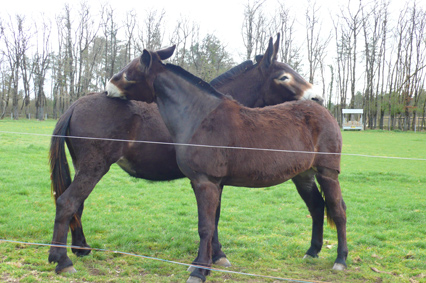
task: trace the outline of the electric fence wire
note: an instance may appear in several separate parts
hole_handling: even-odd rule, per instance
[[[260,278],[271,279],[282,281],[292,282],[307,283],[326,283],[326,281],[316,281],[308,280],[310,281],[295,279],[285,278],[265,275],[261,275],[252,273],[247,273],[222,269],[210,268],[204,266],[200,266],[192,264],[183,263],[176,261],[167,260],[148,256],[140,255],[133,253],[124,252],[115,250],[114,251],[105,249],[93,248],[82,247],[69,245],[56,245],[52,244],[36,243],[19,241],[0,239],[0,242],[19,244],[24,245],[39,246],[43,246],[65,248],[82,249],[87,250],[118,254],[152,260],[173,264],[204,269],[218,272],[234,274]]]
[[[7,134],[26,135],[41,136],[50,137],[65,138],[76,139],[99,140],[104,141],[123,142],[140,143],[155,144],[164,145],[187,146],[197,147],[226,149],[245,150],[260,151],[281,152],[292,153],[311,154],[334,155],[348,156],[365,157],[370,158],[393,159],[403,160],[422,161],[426,161],[426,158],[395,157],[389,156],[379,156],[360,154],[341,153],[321,152],[304,151],[292,150],[278,149],[256,148],[246,147],[230,146],[208,145],[197,144],[177,143],[170,142],[148,141],[136,140],[116,139],[108,138],[86,137],[77,136],[57,135],[42,134],[32,133],[14,132],[8,131],[0,131],[0,133]]]

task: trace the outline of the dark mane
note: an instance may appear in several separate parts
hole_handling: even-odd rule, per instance
[[[208,83],[201,79],[201,78],[197,77],[180,67],[172,64],[165,64],[166,68],[176,74],[180,76],[189,82],[201,89],[209,93],[210,94],[220,98],[225,97],[223,96],[226,96],[219,92]]]
[[[253,63],[250,59],[232,68],[228,71],[214,79],[209,83],[216,88],[226,83],[233,78],[238,75],[239,75],[247,70],[252,67],[253,67]]]

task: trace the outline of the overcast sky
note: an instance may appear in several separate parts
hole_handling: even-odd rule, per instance
[[[193,0],[134,0],[130,1],[124,0],[92,0],[88,2],[96,14],[102,3],[109,3],[116,12],[118,16],[124,17],[125,12],[134,9],[139,16],[143,16],[146,11],[152,9],[160,10],[164,9],[166,13],[165,24],[174,28],[174,23],[183,16],[200,25],[201,37],[208,33],[214,33],[227,48],[228,52],[234,55],[235,59],[239,61],[239,55],[244,54],[244,48],[241,33],[242,24],[244,16],[244,8],[247,4],[249,0],[215,0],[211,1]],[[18,14],[34,16],[38,16],[43,12],[51,16],[60,14],[66,2],[78,9],[80,1],[60,0],[11,0],[3,2],[0,15],[4,16]],[[281,0],[280,3],[288,3],[288,7],[299,20],[300,30],[302,33],[305,20],[304,12],[307,6],[308,0],[301,0],[293,1]],[[348,1],[336,0],[318,1],[323,13],[329,14],[330,7],[337,7],[337,3],[347,2]],[[278,0],[267,0],[263,5],[265,14],[273,14],[272,9],[277,6]]]
[[[238,62],[244,54],[244,48],[241,33],[241,29],[244,16],[244,8],[250,0],[212,0],[214,1],[193,0],[151,0],[91,0],[87,2],[93,9],[96,14],[103,3],[109,3],[116,12],[118,16],[124,17],[126,11],[135,10],[139,16],[143,16],[145,12],[151,9],[161,10],[164,9],[166,13],[165,22],[167,26],[174,27],[177,20],[183,16],[199,24],[202,38],[206,33],[214,33],[226,47]],[[38,16],[43,12],[51,16],[59,14],[63,9],[65,2],[78,9],[81,1],[63,0],[7,0],[2,2],[2,7],[0,11],[0,16],[4,16],[18,14]],[[320,8],[322,28],[333,33],[331,17],[336,15],[339,11],[339,7],[346,7],[350,1],[352,5],[358,6],[358,0],[316,0],[317,4]],[[309,0],[281,0],[278,2],[286,4],[296,18],[296,28],[304,39],[305,13]],[[390,12],[397,17],[399,11],[406,1],[404,0],[390,0]],[[266,15],[272,15],[274,7],[277,7],[278,0],[266,0],[263,6],[264,11]],[[419,6],[426,7],[426,0],[416,0]],[[366,4],[369,0],[363,0]],[[407,0],[411,2],[415,0]],[[255,1],[251,0],[250,3]]]

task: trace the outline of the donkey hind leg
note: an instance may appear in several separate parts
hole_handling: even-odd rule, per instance
[[[84,201],[83,203],[78,210],[76,214],[72,218],[70,222],[70,227],[72,239],[72,246],[76,248],[72,248],[72,252],[77,256],[85,256],[89,254],[90,254],[91,250],[90,249],[91,247],[87,244],[86,239],[84,234],[81,220],[84,207]],[[81,248],[77,248],[78,247],[82,247]]]
[[[298,175],[292,179],[293,183],[295,184],[299,194],[306,204],[312,218],[312,228],[311,245],[305,255],[305,258],[313,257],[314,258],[318,257],[318,254],[321,250],[323,243],[323,236],[324,214],[324,206],[325,206],[323,198],[316,185],[315,180],[315,173],[313,170],[309,170]]]
[[[220,217],[221,207],[221,203],[223,188],[221,185],[220,190],[219,203],[216,211],[215,222],[215,230],[212,241],[212,245],[213,249],[212,258],[213,264],[223,267],[230,267],[231,265],[225,254],[222,250],[222,246],[219,241],[218,230],[218,225]]]
[[[338,171],[323,167],[318,167],[318,172],[316,175],[317,180],[324,194],[327,210],[327,217],[331,218],[332,222],[336,225],[338,241],[337,256],[333,268],[335,270],[342,270],[347,267],[346,262],[348,254],[346,235],[346,206],[343,200],[340,185],[338,179]]]
[[[219,200],[221,192],[221,187],[207,181],[201,182],[192,181],[192,186],[196,197],[198,210],[198,231],[200,239],[198,254],[197,258],[193,262],[194,265],[200,266],[211,267],[212,261],[212,240],[215,234],[216,214],[219,203]],[[210,270],[201,268],[197,268],[191,273],[187,283],[200,282],[204,282],[209,274]]]
[[[215,230],[212,241],[212,249],[213,247],[212,256],[212,260],[213,264],[223,267],[230,267],[231,265],[225,254],[222,250],[222,246],[219,241],[218,232],[218,225],[220,217],[221,203],[222,194],[223,190],[223,186],[221,186],[220,189],[219,203],[216,211],[215,224]],[[195,270],[195,266],[190,266],[187,271],[192,272]],[[197,258],[195,261],[199,260]]]
[[[70,186],[65,191],[57,200],[56,205],[56,214],[52,241],[52,245],[67,245],[67,240],[68,228],[73,217],[82,206],[84,201],[89,195],[97,183],[108,170],[106,165],[103,171],[83,170],[79,170]],[[70,259],[67,255],[67,251],[65,247],[51,246],[49,253],[49,262],[56,262],[57,264],[55,271],[58,273],[67,272],[75,272],[72,261]]]

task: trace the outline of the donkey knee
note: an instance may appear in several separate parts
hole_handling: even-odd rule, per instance
[[[317,177],[320,176],[334,180],[336,180],[338,179],[339,171],[337,170],[324,167],[317,167]]]

